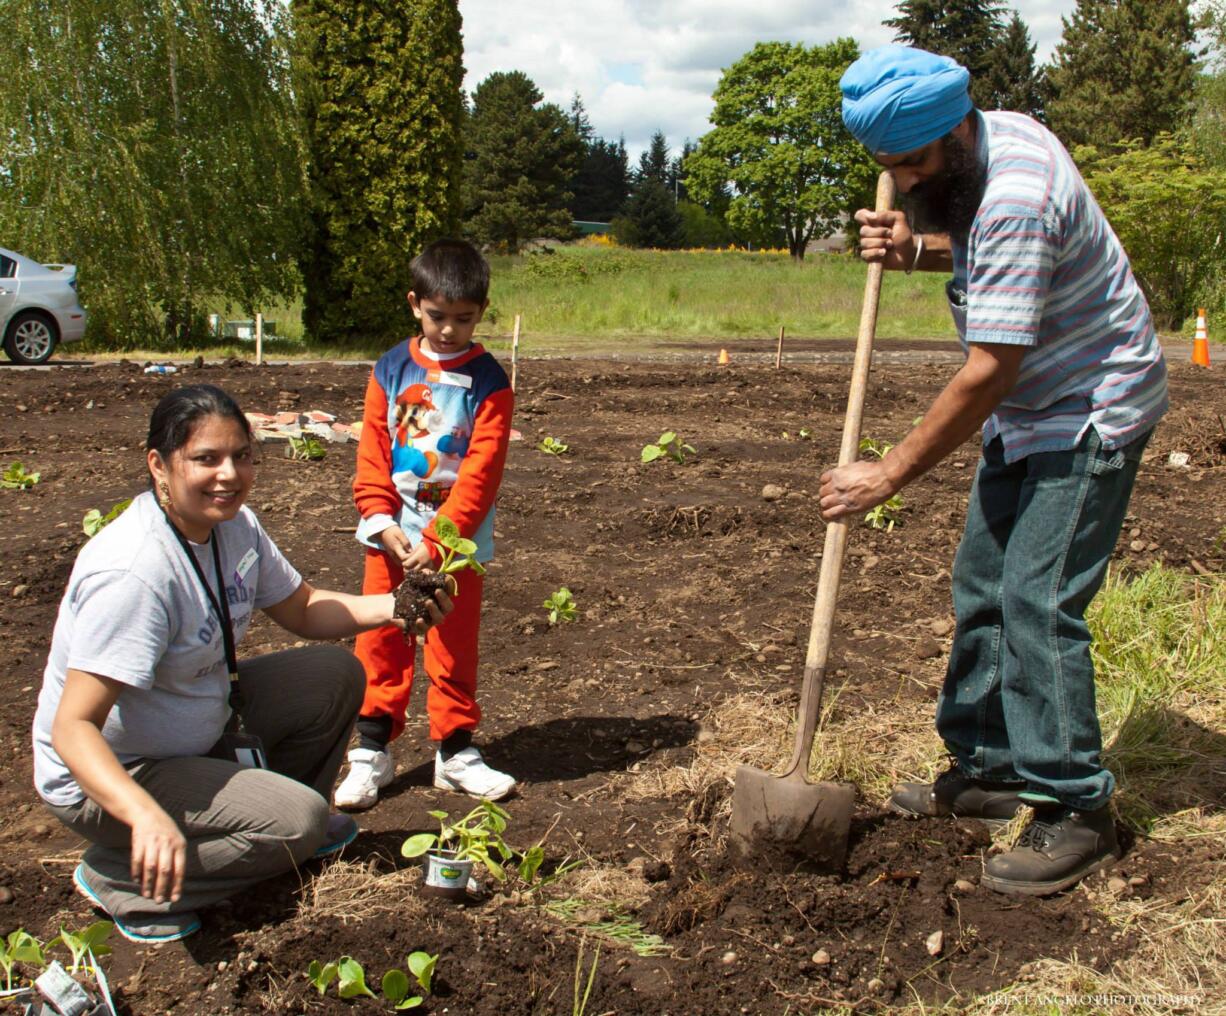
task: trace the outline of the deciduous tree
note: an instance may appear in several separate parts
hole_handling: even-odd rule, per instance
[[[800,260],[810,239],[828,236],[845,223],[851,211],[870,200],[877,169],[867,153],[842,124],[839,78],[859,53],[855,40],[841,39],[827,45],[811,47],[785,43],[760,43],[726,70],[714,93],[713,129],[700,139],[697,150],[686,160],[686,186],[701,202],[713,199],[727,186],[734,188],[727,215],[729,225],[740,235],[760,235],[783,231],[792,256]]]
[[[292,260],[293,240],[300,232],[303,189],[278,8],[247,0],[113,0],[104,5],[88,0],[10,0],[4,5],[0,52],[5,81],[0,89],[0,232],[8,244],[36,258],[77,263],[92,337],[113,346],[198,340],[204,331],[204,300],[222,299],[251,309],[270,296],[288,297],[297,289]]]
[[[365,339],[391,342],[408,332],[411,320],[405,307],[409,260],[428,242],[457,230],[460,205],[461,123],[463,117],[461,20],[456,0],[421,0],[391,4],[365,0],[292,0],[296,44],[296,77],[311,189],[311,218],[302,256],[305,290],[303,319],[308,333],[321,340]]]

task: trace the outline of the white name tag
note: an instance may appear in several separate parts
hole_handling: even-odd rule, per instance
[[[254,548],[250,548],[240,561],[235,570],[235,577],[237,585],[242,586],[247,575],[258,560],[258,553]]]
[[[451,372],[443,370],[430,370],[427,375],[428,380],[435,384],[445,384],[457,386],[467,389],[471,389],[473,381],[471,376]]]

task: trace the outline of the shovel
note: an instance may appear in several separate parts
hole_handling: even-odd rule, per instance
[[[856,791],[852,784],[810,783],[806,776],[819,716],[838,589],[848,530],[846,520],[828,523],[800,697],[795,748],[786,772],[780,777],[750,766],[739,766],[735,777],[729,845],[742,862],[753,861],[779,871],[807,870],[835,874],[844,868]],[[858,457],[862,413],[870,366],[883,267],[879,261],[869,266],[838,465],[846,465]],[[890,210],[894,196],[894,182],[888,171],[879,175],[876,198],[877,211]]]

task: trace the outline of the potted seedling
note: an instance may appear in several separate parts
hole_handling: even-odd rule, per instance
[[[408,859],[426,856],[426,874],[423,892],[449,899],[459,900],[466,897],[474,864],[479,862],[500,882],[506,879],[505,863],[513,858],[515,853],[502,838],[510,816],[505,810],[489,800],[482,800],[472,811],[454,823],[448,823],[448,812],[431,810],[430,815],[440,822],[440,833],[422,833],[409,837],[402,846],[401,854]]]
[[[434,521],[435,534],[444,554],[443,559],[437,571],[422,571],[408,572],[396,592],[397,604],[397,616],[407,618],[421,618],[427,615],[427,606],[441,588],[454,596],[458,590],[457,572],[468,568],[478,575],[485,574],[485,568],[474,557],[478,547],[474,541],[463,538],[454,522],[442,514],[437,514]]]

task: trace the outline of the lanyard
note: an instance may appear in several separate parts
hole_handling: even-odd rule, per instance
[[[240,712],[243,702],[238,680],[238,665],[231,618],[226,594],[218,541],[215,531],[210,532],[210,543],[220,601],[209,585],[202,568],[188,541],[164,512],[167,523],[174,533],[203,588],[209,602],[221,621],[224,651],[230,679],[229,703],[234,721],[241,730],[241,719]]]

